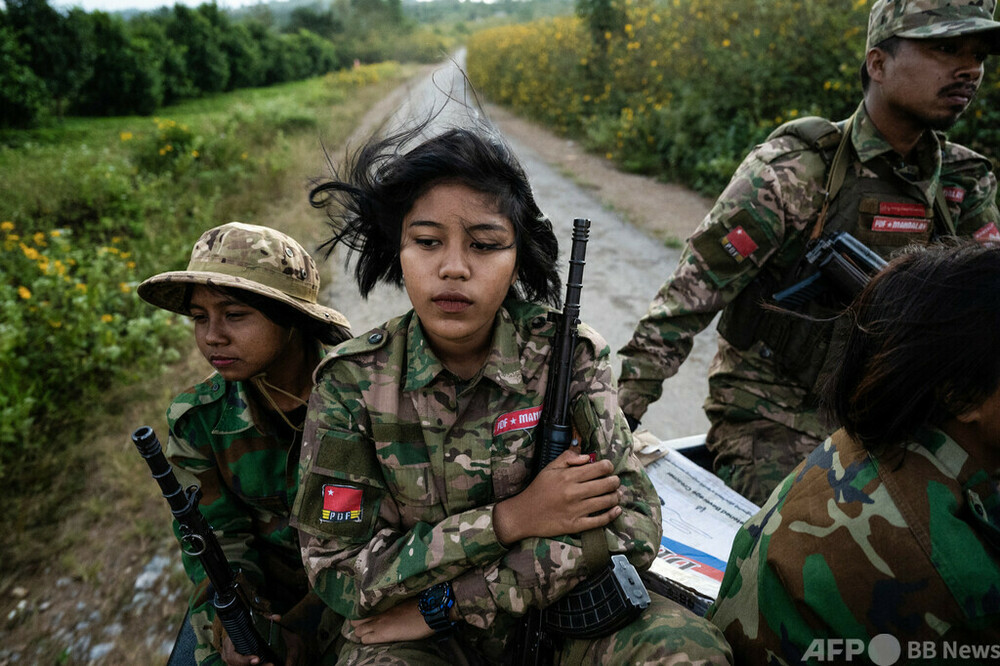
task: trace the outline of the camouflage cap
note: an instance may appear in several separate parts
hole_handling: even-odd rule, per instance
[[[945,38],[978,33],[989,32],[993,44],[991,52],[998,52],[1000,23],[993,20],[997,0],[876,0],[871,10],[869,18],[866,52],[886,39],[895,36],[911,39]]]
[[[320,280],[315,262],[299,243],[289,236],[268,227],[232,222],[206,231],[195,243],[187,269],[154,275],[143,282],[137,288],[138,296],[155,306],[187,316],[187,288],[191,285],[237,288],[268,297],[290,306],[319,321],[348,328],[350,323],[339,311],[317,304]]]

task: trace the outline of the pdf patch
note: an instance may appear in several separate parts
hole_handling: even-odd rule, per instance
[[[359,488],[329,484],[322,485],[323,503],[320,518],[321,522],[333,523],[360,522],[362,515],[362,508],[363,490]]]

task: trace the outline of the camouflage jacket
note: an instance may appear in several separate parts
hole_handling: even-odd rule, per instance
[[[227,383],[220,375],[214,374],[205,381],[181,393],[168,408],[169,439],[166,453],[182,486],[197,484],[202,490],[200,509],[213,529],[231,565],[242,572],[248,581],[282,613],[307,594],[308,584],[301,562],[297,533],[287,522],[297,487],[299,448],[298,437],[262,433],[252,419],[243,382]],[[208,580],[198,559],[184,554],[182,558],[185,570],[196,586],[190,597],[189,608],[199,645],[195,653],[199,663],[218,663],[219,656],[211,644],[214,610],[207,595]],[[179,537],[178,526],[175,520],[174,528]]]
[[[723,193],[689,240],[675,270],[662,287],[620,354],[623,360],[619,384],[619,401],[624,413],[638,419],[661,394],[663,381],[674,375],[691,350],[694,336],[707,327],[719,312],[731,306],[742,291],[767,273],[787,273],[798,263],[823,204],[829,154],[797,136],[785,133],[758,146],[744,159]],[[943,187],[949,211],[959,235],[998,236],[997,184],[987,159],[961,146],[946,142],[943,135],[926,132],[916,150],[917,165],[900,165],[900,159],[870,121],[862,104],[855,113],[851,136],[851,179],[881,179],[931,208],[940,183]],[[759,343],[741,351],[720,337],[718,351],[709,371],[710,394],[705,407],[714,422],[719,415],[729,420],[768,419],[821,440],[830,432],[819,420],[808,387],[782,372],[769,350]],[[870,246],[899,244],[908,234],[888,230],[876,235],[870,213],[866,218],[860,201],[847,201],[847,194],[836,198],[833,204],[865,231],[856,231]],[[880,244],[878,235],[893,242]]]
[[[840,429],[794,470],[757,514],[737,532],[718,599],[707,616],[724,631],[738,664],[798,664],[804,657],[812,663],[824,660],[825,642],[813,639],[851,639],[866,647],[873,638],[885,633],[898,641],[902,655],[943,656],[963,645],[1000,645],[1000,498],[995,477],[986,472],[984,456],[964,449],[941,431],[929,429],[920,432],[907,447],[874,458]],[[844,653],[832,658],[828,650],[825,656],[830,663],[842,661]]]
[[[585,572],[580,537],[526,539],[508,549],[497,540],[492,523],[493,504],[526,488],[536,448],[536,425],[544,396],[554,327],[540,306],[508,301],[496,316],[491,351],[479,375],[465,383],[445,369],[432,352],[413,311],[336,348],[317,371],[317,386],[311,398],[304,440],[300,489],[292,520],[302,533],[304,560],[315,591],[341,614],[353,619],[385,611],[436,583],[451,581],[464,628],[478,640],[502,641],[514,620],[530,606],[545,606],[571,589]],[[625,492],[624,513],[605,530],[611,553],[626,553],[640,570],[649,567],[660,538],[660,511],[655,490],[632,451],[632,438],[618,408],[606,342],[590,328],[581,325],[571,384],[573,422],[586,450],[613,461]]]

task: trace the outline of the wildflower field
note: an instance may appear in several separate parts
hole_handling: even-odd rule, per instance
[[[545,123],[633,171],[654,174],[714,196],[719,193],[746,152],[784,121],[808,114],[840,119],[852,113],[862,98],[859,70],[863,56],[870,0],[591,0],[577,4],[579,16],[548,19],[476,32],[468,40],[467,68],[471,79],[485,97]],[[997,160],[1000,141],[1000,72],[993,56],[978,100],[948,136]]]
[[[6,134],[0,155],[4,192],[0,207],[0,496],[31,495],[51,480],[50,471],[71,448],[73,434],[98,424],[108,389],[155,378],[163,367],[178,358],[178,346],[191,344],[186,320],[143,303],[134,292],[137,284],[151,274],[185,267],[193,240],[205,229],[234,219],[257,223],[261,209],[288,192],[286,172],[297,157],[287,151],[290,137],[304,135],[314,151],[318,172],[324,165],[320,139],[335,145],[344,137],[324,135],[342,102],[366,104],[363,91],[376,100],[388,86],[408,74],[408,68],[389,62],[294,83],[207,97],[168,108],[161,117],[70,118],[60,127]]]

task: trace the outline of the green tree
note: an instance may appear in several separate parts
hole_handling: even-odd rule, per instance
[[[19,46],[12,30],[0,19],[0,127],[29,127],[35,124],[44,111],[48,96],[45,84],[29,67],[24,49]]]
[[[75,110],[85,115],[124,115],[134,113],[147,115],[152,113],[163,103],[163,79],[155,56],[146,42],[133,43],[129,37],[122,19],[97,10],[89,15],[95,50],[94,73],[80,89]]]
[[[223,49],[218,31],[208,18],[212,13],[212,8],[218,9],[213,3],[194,9],[178,4],[174,5],[172,18],[167,25],[166,33],[171,40],[184,48],[186,69],[192,83],[199,92],[206,93],[220,92],[226,90],[230,74],[229,62]],[[208,11],[202,11],[207,6]]]
[[[318,5],[295,7],[290,16],[289,23],[284,32],[295,33],[301,29],[305,29],[328,39],[345,32],[345,23],[329,6],[325,9]]]
[[[132,41],[136,45],[143,44],[142,48],[159,72],[162,83],[162,104],[170,104],[182,99],[193,97],[198,93],[188,73],[184,47],[169,39],[167,35],[167,25],[173,17],[169,11],[143,14],[130,20],[127,25]]]
[[[228,86],[229,90],[264,85],[266,74],[264,59],[260,46],[253,37],[251,30],[244,22],[232,23],[221,35],[221,46],[227,57],[230,68],[230,76]]]
[[[68,103],[73,100],[80,86],[91,76],[94,56],[91,41],[87,33],[88,24],[85,12],[79,9],[70,10],[69,14],[64,14],[51,7],[46,0],[7,0],[7,25],[12,28],[18,42],[27,49],[29,67],[44,83],[55,104],[56,113],[61,118]]]

